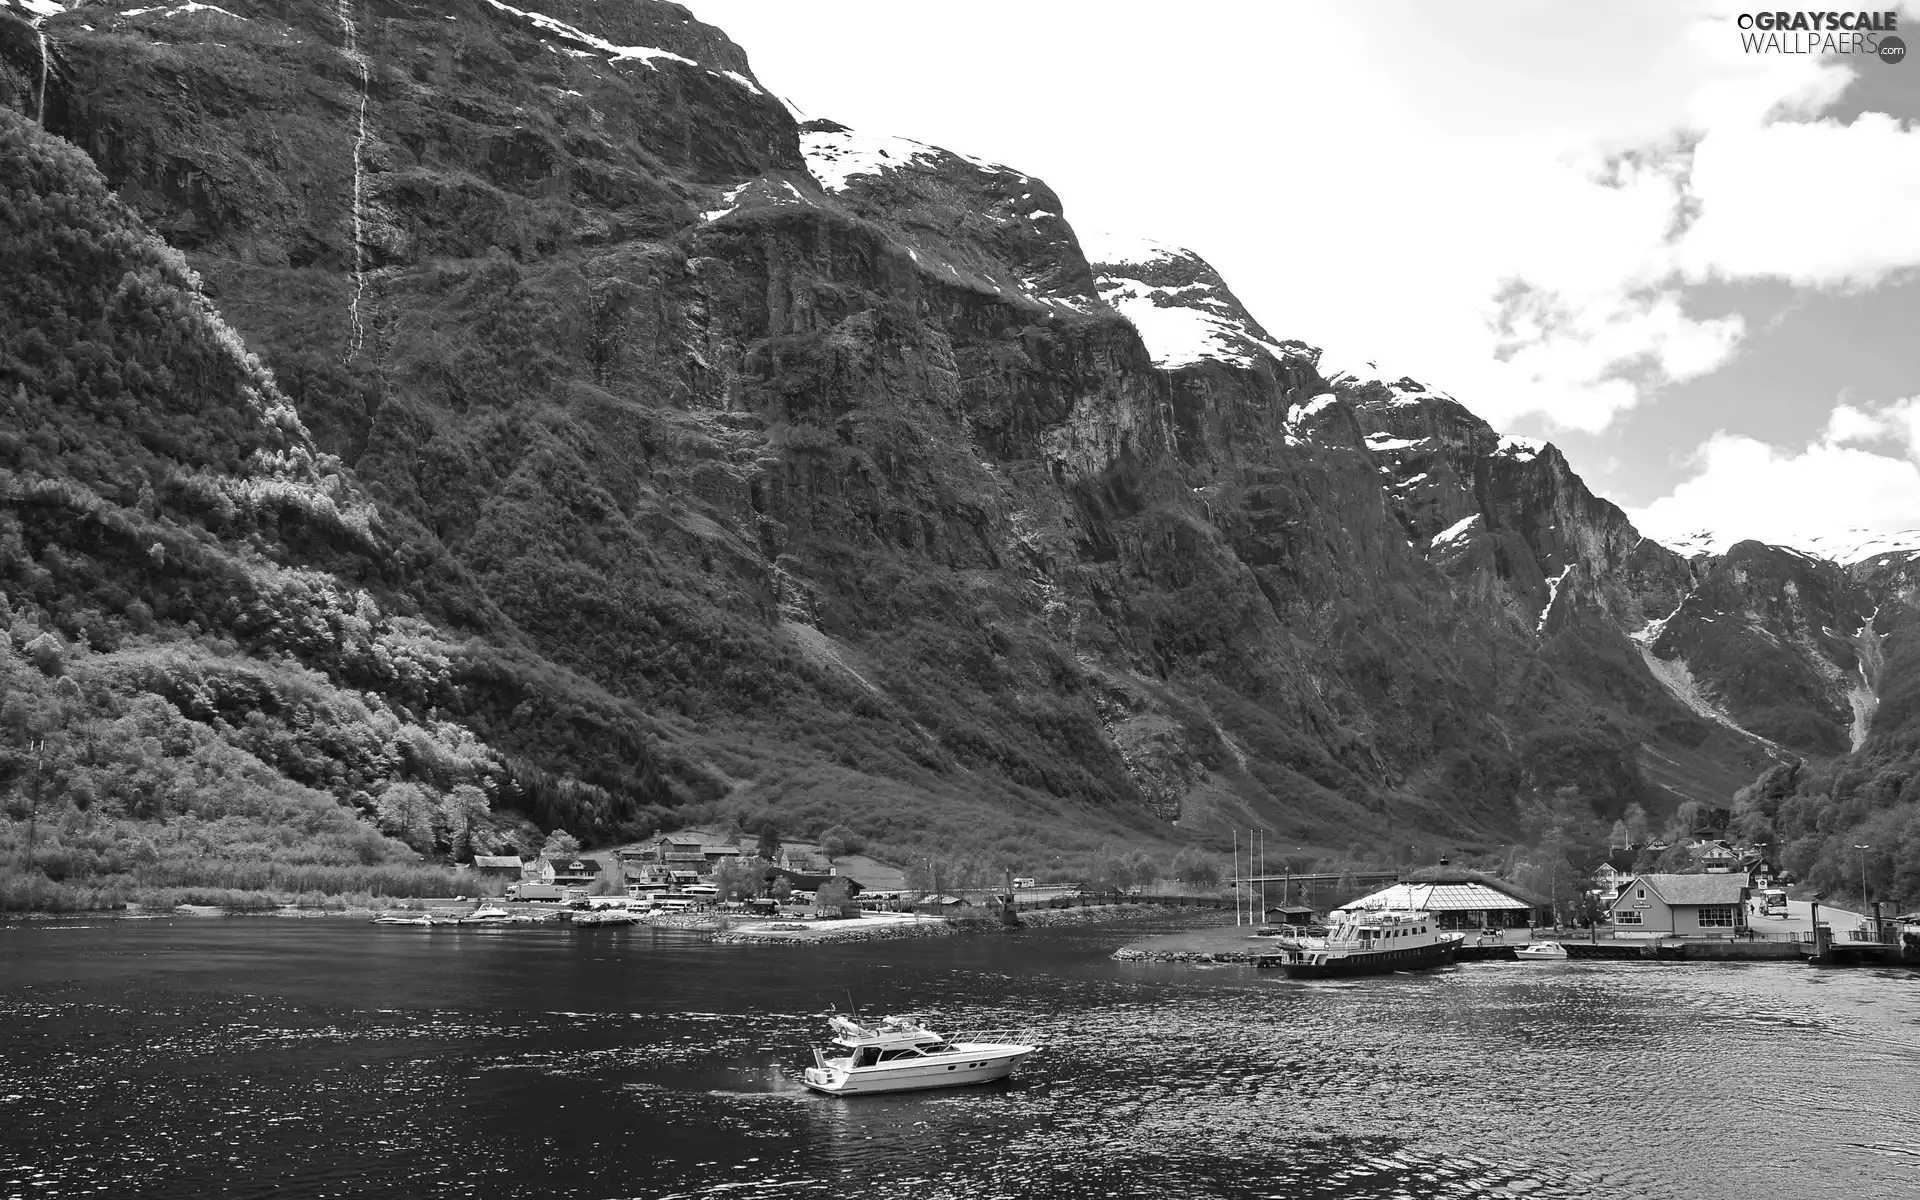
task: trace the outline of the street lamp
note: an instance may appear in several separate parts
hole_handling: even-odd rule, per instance
[[[1862,895],[1862,917],[1864,921],[1868,901],[1867,896],[1867,864],[1865,852],[1873,847],[1869,845],[1855,843],[1854,848],[1861,851]]]

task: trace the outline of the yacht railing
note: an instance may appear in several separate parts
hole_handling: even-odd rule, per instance
[[[968,1043],[1038,1045],[1038,1030],[1029,1027],[1016,1029],[964,1030],[944,1035],[947,1044]]]

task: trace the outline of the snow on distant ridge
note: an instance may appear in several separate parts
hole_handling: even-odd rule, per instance
[[[1648,534],[1654,541],[1686,557],[1701,555],[1725,555],[1738,541],[1757,540],[1795,553],[1827,560],[1844,566],[1856,564],[1881,555],[1899,553],[1920,553],[1920,529],[1887,532],[1855,528],[1828,534],[1796,536],[1780,539],[1752,538],[1726,534],[1713,530],[1700,530],[1674,535]]]

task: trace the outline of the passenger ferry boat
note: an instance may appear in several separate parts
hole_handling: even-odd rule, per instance
[[[1278,964],[1290,978],[1321,978],[1424,969],[1451,964],[1466,935],[1437,930],[1432,913],[1415,909],[1338,912],[1324,937],[1277,939],[1286,951]]]
[[[868,1026],[838,1014],[830,1019],[833,1046],[845,1053],[814,1050],[814,1065],[803,1072],[803,1083],[816,1091],[839,1095],[905,1091],[985,1083],[1008,1078],[1037,1047],[1026,1035],[1015,1033],[960,1033],[950,1038],[928,1029],[910,1018],[890,1017]]]

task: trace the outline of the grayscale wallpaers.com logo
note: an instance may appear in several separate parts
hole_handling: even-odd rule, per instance
[[[1746,54],[1823,55],[1871,55],[1888,64],[1898,64],[1907,56],[1905,43],[1897,34],[1897,12],[1776,12],[1742,13],[1735,19]]]

